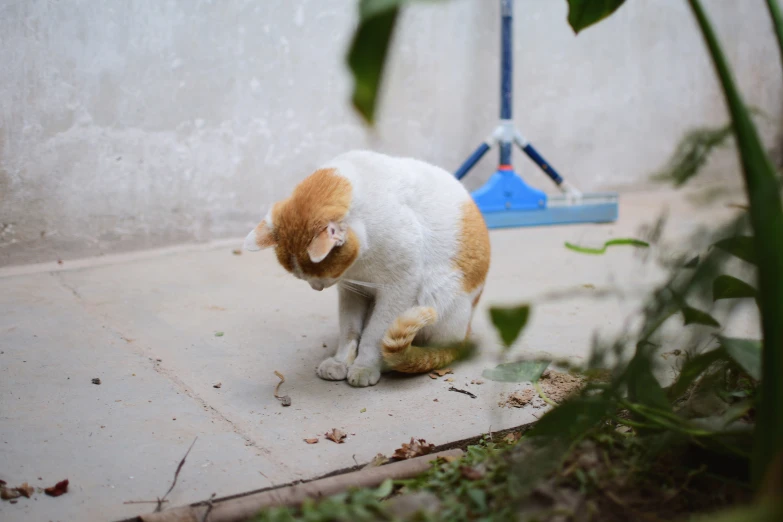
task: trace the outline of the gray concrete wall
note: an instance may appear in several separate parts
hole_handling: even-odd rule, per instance
[[[55,260],[244,234],[271,202],[283,196],[317,164],[346,149],[365,147],[423,158],[453,170],[495,124],[498,100],[498,5],[493,0],[456,0],[411,8],[401,17],[377,130],[367,131],[348,105],[350,85],[343,58],[355,21],[355,0],[132,0],[120,2],[92,0],[0,0],[0,265]],[[515,115],[523,131],[566,176],[588,191],[608,187],[638,187],[661,165],[683,132],[692,126],[724,123],[726,116],[720,92],[687,5],[683,0],[630,0],[615,16],[575,37],[566,23],[566,1],[518,0],[516,26]],[[706,0],[748,102],[764,109],[776,122],[781,111],[780,61],[763,0]],[[726,152],[713,164],[715,176],[733,175],[734,158]],[[492,156],[465,182],[473,189],[487,177],[496,159]],[[517,155],[522,171],[540,186],[540,175]],[[771,145],[778,125],[766,123],[763,131]]]

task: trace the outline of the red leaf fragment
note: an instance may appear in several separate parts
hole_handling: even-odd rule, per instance
[[[55,486],[47,488],[46,487],[44,491],[46,495],[54,497],[58,497],[68,492],[69,479],[64,480],[59,482],[55,484]]]

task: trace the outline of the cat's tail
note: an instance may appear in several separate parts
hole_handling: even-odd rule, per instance
[[[387,369],[405,373],[425,373],[443,367],[456,359],[460,352],[459,347],[446,347],[442,348],[434,347],[423,348],[411,345],[418,332],[423,328],[434,323],[437,319],[437,312],[432,307],[413,307],[399,316],[387,331],[382,341],[382,353],[384,363]]]

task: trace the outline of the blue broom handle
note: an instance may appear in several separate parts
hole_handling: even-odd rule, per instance
[[[501,120],[512,120],[512,88],[513,80],[512,76],[513,68],[512,48],[513,42],[513,0],[501,0],[501,19],[502,23],[501,32],[501,48],[502,52],[501,61],[501,99],[500,116]],[[500,165],[510,165],[511,161],[512,141],[503,140],[500,144]]]

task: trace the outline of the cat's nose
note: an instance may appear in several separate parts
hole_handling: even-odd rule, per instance
[[[312,282],[310,284],[313,289],[318,291],[322,291],[324,289],[324,285],[322,283]]]

